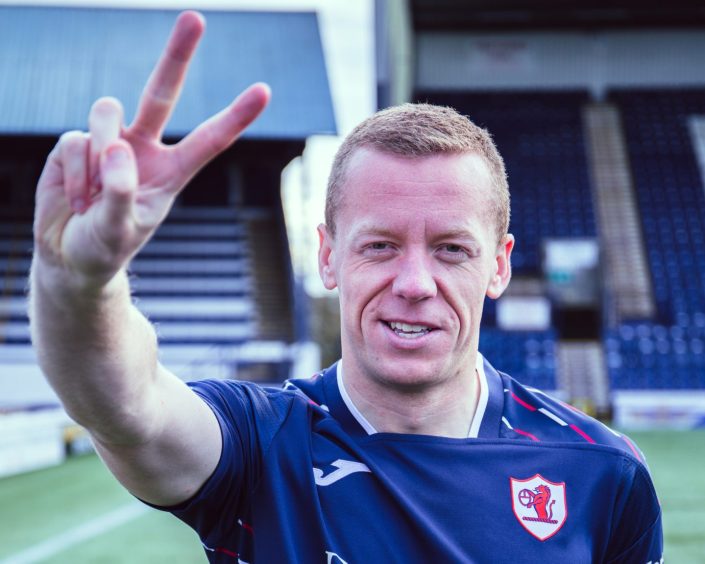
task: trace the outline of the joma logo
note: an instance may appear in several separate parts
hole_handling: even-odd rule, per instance
[[[327,551],[326,552],[327,559],[326,564],[349,564],[344,560],[337,554],[333,552]]]
[[[370,470],[365,464],[358,462],[339,459],[330,464],[333,466],[337,468],[337,469],[324,476],[324,471],[319,468],[314,467],[313,472],[316,485],[321,486],[328,486],[354,473],[363,472],[370,472]]]

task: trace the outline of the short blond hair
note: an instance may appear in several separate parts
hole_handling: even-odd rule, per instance
[[[356,150],[364,147],[405,157],[414,158],[442,154],[455,154],[472,153],[480,155],[488,165],[495,190],[492,213],[495,224],[498,242],[508,233],[510,210],[510,198],[504,162],[489,133],[452,108],[426,104],[411,104],[407,103],[380,111],[360,123],[344,140],[335,157],[328,182],[325,209],[325,220],[331,235],[335,236],[337,211],[341,205],[347,167]]]

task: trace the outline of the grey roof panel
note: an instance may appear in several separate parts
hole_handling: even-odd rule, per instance
[[[57,134],[70,129],[85,129],[89,109],[94,100],[103,95],[115,96],[123,102],[127,122],[133,117],[141,90],[164,45],[178,12],[169,10],[139,10],[0,6],[0,134]],[[180,136],[226,105],[246,86],[257,81],[265,81],[272,87],[273,97],[270,106],[245,134],[251,138],[301,139],[315,133],[335,133],[335,121],[316,15],[308,12],[205,12],[207,29],[192,63],[182,96],[166,131],[167,135]]]

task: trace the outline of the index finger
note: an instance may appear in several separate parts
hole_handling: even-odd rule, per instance
[[[177,19],[166,46],[143,91],[135,118],[129,129],[138,136],[159,139],[170,116],[181,91],[189,64],[199,40],[205,28],[205,21],[202,15],[193,11],[181,12]]]
[[[180,187],[208,162],[232,144],[249,125],[264,109],[268,103],[271,95],[269,86],[263,83],[256,83],[245,90],[226,108],[202,123],[178,143],[171,148],[179,165],[182,176],[183,183],[176,183]]]

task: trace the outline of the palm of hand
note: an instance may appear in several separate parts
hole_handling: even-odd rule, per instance
[[[73,213],[66,225],[61,243],[61,255],[70,260],[75,268],[101,278],[110,277],[133,257],[147,241],[168,213],[175,197],[181,187],[177,183],[175,160],[168,147],[149,141],[136,143],[130,134],[123,137],[133,149],[139,181],[134,194],[130,213],[122,217],[111,217],[100,192],[84,213]]]

